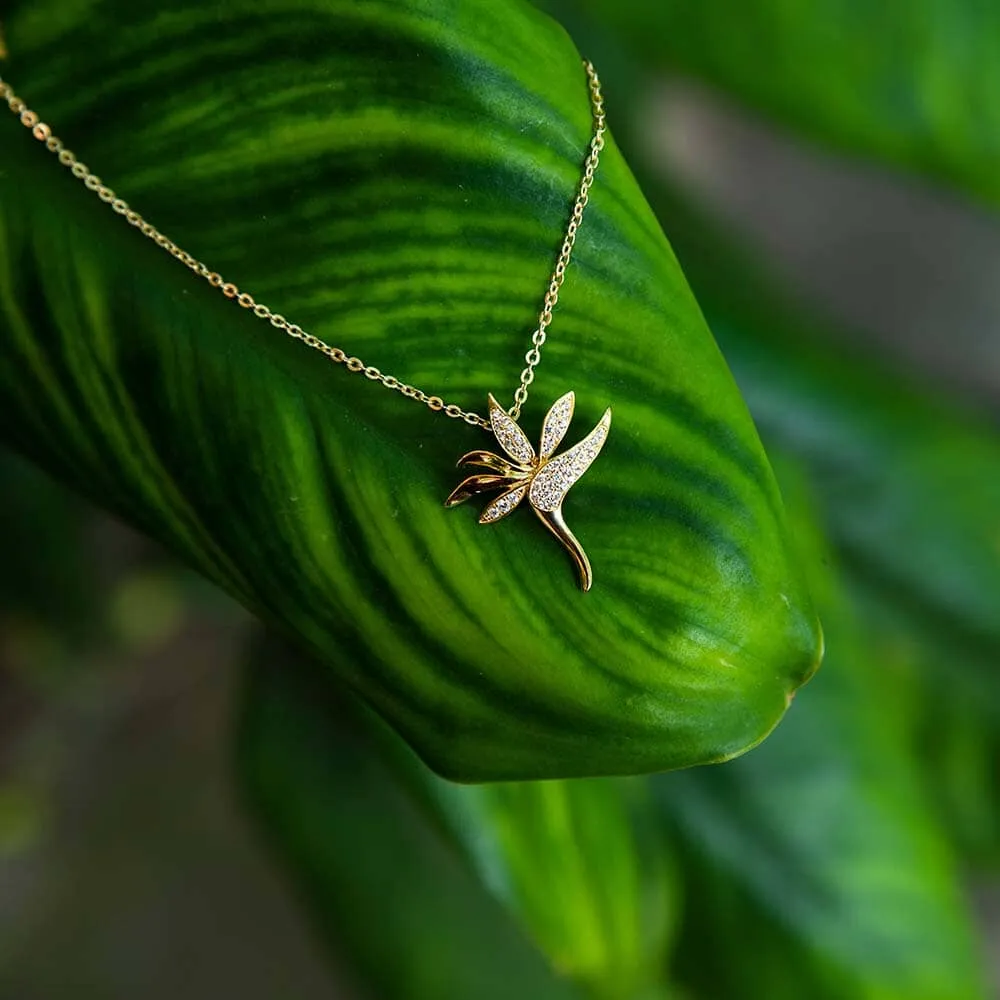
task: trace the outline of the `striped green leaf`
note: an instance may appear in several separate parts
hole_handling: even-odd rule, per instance
[[[144,528],[315,654],[328,682],[344,683],[390,721],[434,768],[465,780],[636,772],[731,757],[763,738],[817,662],[819,630],[786,539],[780,499],[753,427],[660,229],[613,142],[608,144],[523,425],[535,440],[550,402],[573,388],[581,434],[611,405],[615,423],[599,460],[567,499],[566,517],[595,565],[595,590],[579,594],[565,553],[526,511],[484,528],[471,507],[444,510],[458,456],[491,439],[337,367],[221,298],[88,194],[11,117],[0,121],[0,394],[3,438],[67,481]],[[303,327],[401,378],[482,412],[488,392],[511,393],[568,214],[592,123],[580,57],[559,26],[519,0],[397,3],[296,0],[181,2],[155,9],[118,0],[16,0],[6,20],[10,78],[84,161],[178,243]]]
[[[1000,653],[1000,617],[996,614],[1000,579],[997,539],[1000,534],[1000,438],[994,418],[940,391],[842,346],[846,336],[791,305],[745,251],[721,236],[708,218],[662,186],[652,195],[769,447],[793,456],[808,470],[825,525],[876,634],[889,631],[919,649],[926,679],[941,693],[953,692],[960,701],[975,701],[984,714],[1000,722],[1000,688],[996,668]]]
[[[977,651],[951,622],[896,601],[895,589],[866,574],[863,567],[856,567],[850,578],[853,602],[864,622],[873,659],[884,664],[895,685],[886,697],[901,705],[908,720],[910,754],[919,761],[935,808],[965,866],[979,871],[1000,869],[1000,783],[996,763],[1000,758],[1000,684],[995,673],[1000,652],[987,646]]]
[[[294,674],[289,663],[273,663],[281,669],[253,670],[244,720],[241,762],[244,789],[266,836],[295,879],[327,944],[372,995],[387,1000],[430,1000],[449,995],[505,1000],[513,994],[528,1000],[582,1000],[570,983],[560,980],[468,868],[401,785],[361,730],[313,684]]]
[[[759,750],[732,764],[653,778],[662,808],[685,846],[685,871],[689,878],[690,918],[678,950],[683,978],[706,996],[809,997],[819,1000],[983,1000],[986,993],[970,916],[960,893],[955,862],[921,790],[918,764],[907,743],[904,708],[891,697],[894,683],[882,674],[886,665],[874,660],[831,571],[835,561],[820,537],[800,474],[792,466],[782,482],[791,498],[798,478],[801,542],[814,570],[813,589],[827,628],[831,656],[822,674],[798,697],[780,731]],[[709,941],[732,942],[729,962],[716,962]]]
[[[272,642],[258,653],[247,678],[239,769],[249,800],[269,840],[302,888],[331,944],[370,991],[384,1000],[436,1000],[440,997],[634,1000],[658,998],[676,913],[672,869],[657,830],[645,779],[592,779],[458,786],[435,777],[375,715],[347,696],[337,704],[317,697],[316,679]]]
[[[1000,436],[990,417],[888,367],[837,346],[845,337],[789,305],[751,259],[714,230],[711,219],[685,205],[669,189],[648,188],[750,405],[769,449],[793,457],[807,471],[826,532],[834,545],[865,633],[866,657],[899,682],[886,699],[911,706],[911,754],[922,761],[940,813],[966,857],[988,860],[1000,851],[1000,814],[995,776],[1000,722],[1000,624],[996,612],[1000,575],[996,541],[1000,527]]]
[[[1000,206],[1000,173],[997,169],[997,137],[1000,133],[1000,68],[995,57],[1000,30],[1000,6],[973,0],[899,0],[875,6],[865,0],[814,0],[810,3],[790,3],[785,0],[747,0],[735,6],[726,0],[663,0],[627,3],[610,0],[546,0],[544,7],[565,8],[576,17],[583,10],[599,24],[600,37],[617,36],[633,55],[641,51],[650,62],[700,79],[815,141],[953,184],[996,206]]]
[[[462,852],[487,887],[501,900],[557,971],[581,984],[595,1000],[635,999],[660,985],[676,917],[672,868],[657,829],[645,779],[587,779],[460,786],[436,779],[424,767],[415,775]]]

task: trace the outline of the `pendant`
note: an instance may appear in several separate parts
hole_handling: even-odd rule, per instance
[[[580,442],[559,455],[552,456],[568,429],[574,412],[575,396],[572,390],[555,401],[544,419],[539,450],[537,454],[525,433],[493,396],[489,394],[489,414],[493,434],[510,459],[485,451],[471,451],[458,461],[458,466],[476,466],[490,471],[468,477],[446,498],[445,507],[455,506],[475,495],[500,490],[504,491],[483,509],[478,523],[487,524],[500,520],[516,508],[526,496],[532,509],[542,522],[568,550],[579,572],[582,590],[588,591],[592,584],[592,570],[586,553],[566,524],[562,512],[562,503],[569,490],[596,459],[607,437],[611,421],[611,408],[607,409],[596,427]]]

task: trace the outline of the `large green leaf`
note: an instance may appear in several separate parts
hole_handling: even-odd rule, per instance
[[[20,621],[33,629],[57,624],[60,630],[76,641],[93,626],[96,608],[80,543],[83,528],[81,507],[62,488],[21,458],[5,449],[0,449],[0,522],[3,534],[3,557],[0,561],[0,619],[16,629]]]
[[[721,236],[709,219],[651,181],[647,185],[771,451],[793,455],[807,469],[825,526],[837,551],[865,632],[866,656],[886,676],[901,675],[899,688],[886,697],[893,702],[905,696],[912,709],[911,752],[921,762],[940,811],[965,855],[985,862],[1000,852],[1000,792],[995,777],[1000,721],[1000,625],[996,612],[1000,583],[1000,432],[994,419],[876,362],[837,345],[845,336],[784,301],[767,275],[744,253]]]
[[[719,316],[716,328],[770,442],[802,456],[810,465],[832,533],[848,566],[881,590],[886,600],[905,614],[915,632],[947,635],[946,657],[935,669],[951,683],[971,683],[1000,720],[1000,618],[997,614],[1000,574],[996,540],[1000,525],[1000,438],[988,423],[919,391],[887,372],[824,349],[799,348],[794,364],[784,363],[790,346],[750,339]]]
[[[451,785],[433,775],[377,717],[348,695],[339,704],[317,697],[316,681],[279,650],[265,647],[256,657],[246,695],[240,762],[244,786],[265,832],[303,889],[322,928],[373,994],[385,1000],[436,1000],[440,997],[555,998],[587,996],[602,1000],[635,1000],[657,996],[673,919],[672,873],[654,828],[651,804],[639,779],[598,779],[475,786]]]
[[[966,867],[997,869],[1000,864],[1000,733],[1000,682],[996,675],[1000,652],[979,656],[963,644],[961,634],[936,618],[897,603],[893,591],[859,572],[850,576],[852,601],[863,621],[871,657],[883,665],[883,675],[895,684],[887,697],[901,706],[909,719],[910,753],[918,760],[932,801]]]
[[[602,1000],[651,996],[661,979],[676,912],[672,890],[673,873],[656,829],[647,787],[643,779],[586,779],[465,786],[451,785],[422,768],[417,777],[458,844],[486,884],[507,905],[557,970],[586,986],[589,995]]]
[[[826,625],[830,659],[822,674],[800,695],[779,732],[755,753],[717,768],[695,770],[654,779],[663,808],[688,848],[692,922],[678,951],[685,977],[713,996],[811,997],[817,1000],[976,1000],[984,995],[974,936],[959,890],[955,865],[921,791],[917,765],[908,747],[903,709],[890,696],[894,689],[867,652],[865,639],[824,565],[833,563],[804,507],[800,537],[814,572],[813,588]],[[704,942],[717,936],[739,943],[729,962],[704,962]]]
[[[994,205],[1000,205],[1000,70],[995,55],[1000,36],[1000,6],[978,0],[896,0],[875,6],[865,0],[814,0],[808,4],[778,0],[745,0],[736,6],[726,0],[634,0],[550,0],[552,5],[583,9],[599,20],[604,33],[614,30],[632,51],[641,51],[650,62],[699,77],[741,101],[823,143],[952,182]]]
[[[611,404],[615,420],[608,446],[566,509],[597,570],[594,592],[578,594],[564,554],[528,515],[484,530],[471,510],[444,511],[456,456],[488,439],[342,371],[229,304],[89,196],[11,119],[3,119],[0,200],[0,387],[4,439],[163,541],[318,656],[329,678],[348,683],[442,772],[469,779],[646,771],[732,756],[763,738],[817,662],[818,628],[785,537],[779,496],[751,423],[665,240],[613,142],[607,148],[524,424],[534,434],[548,401],[574,387],[581,429]],[[311,0],[174,4],[157,10],[119,0],[20,0],[7,17],[12,79],[94,169],[174,239],[305,327],[401,377],[472,407],[513,383],[565,222],[592,123],[579,56],[559,27],[521,1],[388,3]]]
[[[785,302],[768,279],[745,254],[719,237],[710,221],[661,188],[654,201],[683,256],[687,271],[770,448],[796,456],[808,468],[827,527],[849,574],[878,596],[873,602],[929,653],[923,658],[943,688],[963,687],[960,697],[977,697],[985,711],[1000,720],[1000,622],[996,601],[1000,590],[1000,431],[994,419],[835,344],[844,338]]]
[[[1000,593],[1000,427],[994,417],[844,345],[850,338],[830,323],[792,302],[748,248],[732,240],[710,213],[682,197],[658,164],[648,162],[649,148],[640,136],[645,123],[632,116],[622,120],[622,146],[633,153],[644,187],[677,252],[769,448],[796,456],[809,471],[817,503],[854,588],[866,590],[876,636],[890,625],[924,650],[921,660],[944,688],[960,687],[959,698],[979,698],[982,710],[1000,719],[1000,621],[996,613],[996,595]],[[620,51],[607,37],[595,38],[598,55],[607,62],[609,87],[637,91],[643,86],[635,64],[619,59]],[[594,26],[583,20],[572,27],[586,34]]]

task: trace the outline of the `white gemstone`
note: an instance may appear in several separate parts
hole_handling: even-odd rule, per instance
[[[496,439],[507,453],[517,462],[524,466],[529,466],[534,463],[536,458],[534,449],[524,432],[496,400],[491,394],[489,400],[491,425]]]
[[[544,459],[549,458],[562,440],[572,420],[575,399],[574,392],[570,391],[558,399],[549,410],[544,421],[540,445],[540,456]]]
[[[559,507],[572,485],[583,475],[599,454],[607,437],[612,413],[608,410],[591,433],[574,447],[548,461],[534,477],[531,484],[529,498],[532,505],[540,511],[554,511]]]
[[[521,502],[528,490],[529,484],[525,483],[502,495],[488,505],[483,511],[479,520],[482,524],[493,522],[500,519],[508,514]]]

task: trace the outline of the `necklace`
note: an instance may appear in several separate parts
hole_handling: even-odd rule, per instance
[[[544,418],[538,452],[517,422],[528,396],[583,217],[603,147],[606,122],[599,78],[591,62],[585,62],[593,119],[593,132],[572,212],[543,303],[511,406],[506,410],[491,393],[488,398],[488,419],[428,393],[319,339],[271,309],[178,246],[135,211],[70,151],[1,77],[0,96],[19,119],[59,162],[118,215],[240,307],[355,373],[427,406],[432,411],[491,431],[507,457],[476,449],[461,457],[457,465],[485,470],[467,477],[449,494],[444,506],[452,507],[480,494],[500,492],[482,511],[478,522],[488,525],[508,515],[526,498],[539,519],[567,549],[578,570],[582,590],[590,590],[593,573],[586,553],[566,524],[562,511],[564,497],[597,457],[607,437],[611,421],[610,407],[586,438],[559,455],[553,455],[568,430],[576,400],[572,390],[555,401]]]

